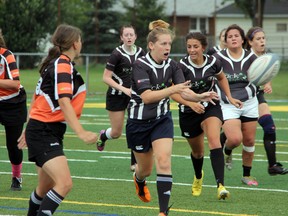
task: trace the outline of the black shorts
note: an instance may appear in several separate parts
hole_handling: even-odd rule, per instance
[[[26,140],[28,148],[28,158],[30,162],[35,162],[37,166],[42,167],[44,163],[53,158],[59,156],[64,155],[63,146],[63,142],[64,134],[66,130],[66,124],[62,123],[46,123],[42,122],[32,119],[30,119],[27,125],[26,130]]]
[[[107,94],[106,97],[106,110],[113,111],[122,111],[127,109],[128,104],[131,98],[123,93],[122,95],[115,95]]]
[[[265,103],[267,103],[266,99],[265,101],[264,93],[265,95],[264,90],[258,90],[257,92],[257,96],[258,104]]]
[[[179,112],[179,123],[181,131],[181,135],[186,138],[193,138],[198,136],[203,133],[203,131],[201,127],[201,123],[206,119],[210,117],[215,117],[219,118],[222,122],[223,124],[223,116],[220,104],[216,102],[216,105],[210,104],[205,109],[205,113],[201,114],[197,114],[196,112],[184,113],[180,111]]]
[[[151,121],[139,120],[135,120],[129,119],[127,120],[126,129],[126,136],[128,148],[129,148],[137,152],[148,152],[152,146],[152,142],[158,139],[165,138],[172,138],[173,140],[174,133],[173,122],[171,114],[171,112],[168,112],[168,113],[162,116],[158,119],[150,120]]]
[[[16,104],[12,103],[0,103],[0,122],[2,125],[9,126],[23,125],[26,122],[27,118],[27,111],[26,100],[24,101]]]

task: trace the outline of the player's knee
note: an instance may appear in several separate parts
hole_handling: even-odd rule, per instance
[[[247,152],[252,153],[255,151],[255,146],[247,146],[243,145],[243,150]]]
[[[276,129],[275,126],[272,115],[268,114],[266,115],[261,116],[258,120],[258,122],[261,126],[263,128],[264,134],[274,134]]]

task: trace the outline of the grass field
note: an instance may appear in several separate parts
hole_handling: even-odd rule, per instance
[[[187,143],[180,135],[176,103],[171,105],[175,126],[175,139],[172,158],[173,186],[170,204],[173,204],[169,215],[181,216],[196,215],[230,215],[234,216],[247,215],[287,215],[288,176],[268,176],[267,171],[267,162],[262,141],[262,130],[258,126],[256,141],[255,159],[253,163],[252,175],[256,177],[259,183],[259,187],[249,187],[242,184],[240,180],[242,175],[240,147],[233,152],[233,171],[225,171],[225,185],[231,193],[231,198],[224,201],[218,201],[216,197],[216,190],[214,176],[209,158],[209,153],[207,145],[205,154],[204,169],[205,175],[202,195],[196,198],[191,195],[191,185],[193,178],[193,171],[191,161],[189,157],[190,151]],[[55,214],[61,216],[75,215],[128,216],[136,215],[141,216],[158,215],[158,205],[155,182],[156,176],[155,171],[147,180],[152,197],[152,201],[147,204],[140,201],[135,193],[135,189],[130,170],[130,152],[127,148],[125,140],[125,131],[120,139],[108,142],[104,152],[98,152],[94,145],[87,145],[80,141],[68,128],[64,141],[65,150],[69,163],[74,184],[73,189],[61,204]],[[19,192],[10,192],[11,170],[5,145],[5,136],[3,127],[0,127],[0,215],[26,215],[29,197],[37,183],[37,178],[34,164],[27,161],[27,150],[24,150],[23,177],[23,189]],[[92,92],[101,92],[101,94],[91,94],[87,99],[81,121],[85,128],[96,132],[109,126],[109,119],[105,110],[103,92],[107,89],[102,83],[100,67],[89,75],[89,87]],[[277,158],[284,166],[288,168],[288,102],[275,102],[271,101],[270,105],[277,128]],[[288,78],[284,70],[274,82],[274,94],[281,93],[270,99],[288,99],[286,82]],[[22,73],[22,83],[28,92],[32,92],[38,78],[38,74],[35,70]]]

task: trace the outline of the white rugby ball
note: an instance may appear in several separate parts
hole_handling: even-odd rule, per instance
[[[250,82],[256,85],[256,86],[260,86],[265,84],[271,81],[278,73],[280,69],[280,60],[277,54],[272,53],[268,53],[258,57],[258,58],[253,61],[249,68],[247,72],[249,82]]]

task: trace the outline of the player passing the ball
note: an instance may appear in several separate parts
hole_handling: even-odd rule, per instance
[[[202,170],[204,159],[204,135],[207,135],[208,144],[210,151],[210,159],[217,185],[217,195],[218,199],[226,199],[230,194],[224,186],[224,157],[222,148],[220,142],[220,133],[223,121],[222,111],[219,101],[214,101],[215,104],[204,102],[204,103],[184,101],[179,94],[175,94],[171,97],[179,103],[179,120],[182,136],[186,138],[192,150],[190,155],[195,174],[192,186],[192,196],[198,196],[201,194],[204,175],[204,171]],[[213,56],[203,54],[208,44],[206,36],[199,32],[190,32],[186,37],[186,46],[188,55],[185,58],[181,59],[179,65],[184,74],[185,80],[191,81],[191,89],[196,93],[201,93],[215,90],[216,81],[223,90],[230,103],[237,107],[242,108],[242,102],[236,99],[232,98],[229,88],[229,85],[226,77],[222,70],[221,62]]]
[[[179,93],[184,99],[192,101],[209,101],[213,103],[213,99],[218,99],[218,95],[214,92],[206,92],[201,94],[197,94],[190,90],[189,81],[185,82],[183,73],[175,61],[169,58],[172,42],[174,36],[173,32],[169,29],[169,24],[161,20],[150,22],[149,27],[150,32],[147,37],[147,46],[149,50],[145,57],[139,58],[134,62],[132,72],[132,92],[130,101],[128,107],[128,117],[126,125],[126,135],[128,148],[132,149],[135,155],[137,163],[134,176],[134,181],[137,195],[142,202],[150,202],[151,198],[149,190],[146,183],[146,177],[150,176],[155,161],[156,173],[157,177],[156,182],[158,197],[160,216],[168,215],[170,195],[171,195],[172,183],[171,157],[174,132],[172,116],[170,110],[170,100],[169,98],[172,94]]]
[[[278,174],[283,175],[288,173],[288,169],[283,167],[283,165],[276,160],[276,127],[274,123],[273,117],[271,113],[267,102],[265,99],[264,94],[272,94],[272,88],[271,81],[261,86],[257,86],[257,97],[259,105],[259,117],[258,122],[261,126],[264,132],[263,141],[268,161],[268,173],[271,175],[276,175]],[[252,27],[247,31],[246,38],[247,39],[246,48],[256,55],[257,57],[262,55],[266,53],[266,39],[265,34],[262,28],[258,27]]]
[[[242,48],[245,43],[245,34],[243,30],[240,26],[233,24],[226,29],[225,38],[227,49],[221,51],[214,54],[216,58],[217,58],[222,62],[223,70],[228,80],[232,97],[237,99],[243,102],[243,108],[237,108],[231,104],[229,102],[225,96],[225,93],[220,89],[218,89],[218,93],[221,99],[220,101],[223,113],[224,123],[222,127],[227,138],[227,139],[223,144],[223,139],[221,144],[224,145],[225,160],[225,164],[228,169],[232,169],[232,150],[237,147],[243,142],[242,157],[243,174],[241,181],[245,184],[251,186],[257,186],[258,184],[255,178],[251,176],[252,162],[253,162],[255,147],[255,141],[258,113],[258,103],[256,95],[256,86],[248,81],[247,76],[247,71],[251,64],[258,57],[249,51]]]
[[[50,49],[48,55],[41,64],[40,73],[40,78],[37,84],[35,92],[32,99],[29,115],[29,120],[26,129],[19,140],[18,148],[24,148],[27,141],[28,151],[28,159],[36,165],[38,176],[38,185],[31,195],[29,202],[29,207],[27,216],[39,216],[52,215],[72,188],[72,180],[67,160],[63,150],[63,139],[66,129],[66,122],[80,139],[89,144],[97,143],[97,134],[89,131],[84,130],[78,119],[81,115],[86,93],[85,84],[79,72],[75,69],[73,61],[80,53],[82,47],[81,36],[81,32],[78,28],[68,25],[63,24],[58,26],[52,37],[52,42],[54,46]]]

